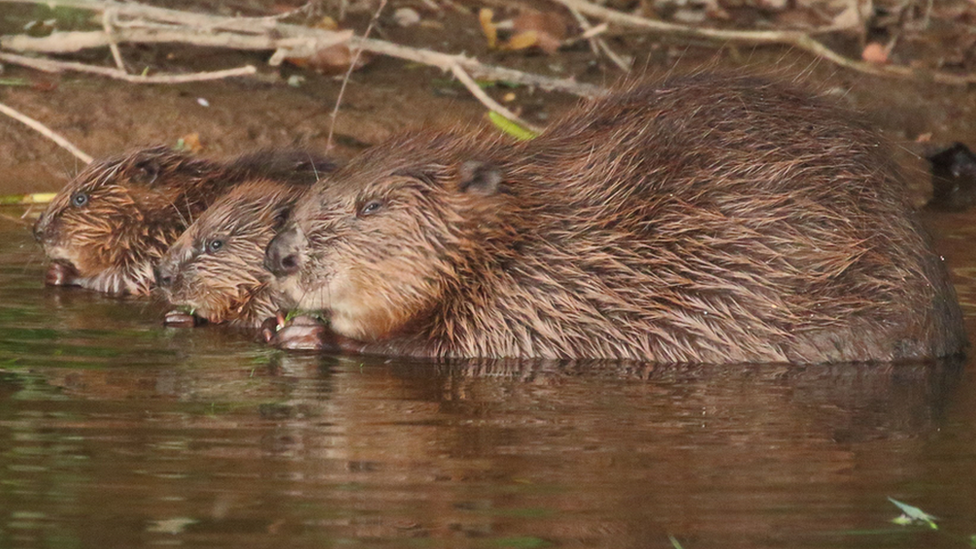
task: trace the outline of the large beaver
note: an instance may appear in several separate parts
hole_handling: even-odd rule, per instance
[[[170,302],[198,317],[214,323],[227,322],[238,326],[257,327],[278,311],[281,305],[269,283],[273,277],[263,266],[265,249],[305,189],[300,186],[265,180],[255,180],[238,186],[214,202],[175,242],[159,263],[157,274],[157,287]],[[187,315],[174,311],[167,315],[167,324],[181,325],[193,322]]]
[[[211,202],[231,187],[256,176],[308,185],[321,174],[335,169],[332,162],[303,150],[263,150],[226,161],[207,160],[163,147],[151,147],[92,163],[62,189],[34,226],[34,234],[52,263],[45,280],[49,285],[76,285],[106,293],[147,295],[153,282],[153,267],[169,246]]]
[[[295,211],[290,226],[270,244],[266,261],[297,308],[323,311],[343,350],[437,357],[623,358],[665,363],[885,361],[929,358],[959,353],[965,344],[961,313],[945,268],[910,210],[902,180],[877,135],[845,111],[787,86],[756,79],[702,74],[657,85],[634,85],[574,110],[535,140],[517,144],[457,131],[412,133],[371,149],[312,189]],[[278,334],[279,345],[302,344],[303,325],[294,339],[287,327]]]

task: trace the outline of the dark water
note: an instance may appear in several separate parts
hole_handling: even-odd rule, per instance
[[[431,364],[344,357],[288,355],[267,349],[240,334],[213,328],[162,329],[158,305],[41,286],[43,263],[25,228],[0,218],[0,547],[475,547],[671,547],[671,535],[686,549],[709,547],[964,547],[976,528],[976,387],[973,363],[787,368],[754,366],[674,370],[610,364]],[[976,214],[935,219],[940,248],[950,257],[974,335],[976,308]],[[888,522],[899,514],[888,496],[916,505],[939,518],[940,531],[910,531]]]

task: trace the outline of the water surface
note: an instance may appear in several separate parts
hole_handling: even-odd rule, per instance
[[[212,327],[188,330],[161,327],[162,306],[144,301],[107,298],[79,290],[44,288],[42,256],[24,227],[0,218],[0,547],[475,547],[671,547],[670,535],[686,547],[967,547],[963,538],[976,533],[976,387],[973,363],[798,367],[754,366],[673,369],[609,363],[429,363],[371,358],[295,355],[270,350],[241,333]],[[930,219],[956,278],[973,335],[976,310],[976,213]],[[939,517],[940,531],[910,533],[888,521],[899,514],[887,497],[909,502]]]

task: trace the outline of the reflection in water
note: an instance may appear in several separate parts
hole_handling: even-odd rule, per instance
[[[686,547],[805,547],[954,546],[951,539],[854,536],[846,531],[884,529],[897,512],[884,498],[894,496],[942,517],[944,528],[964,533],[976,530],[974,385],[968,366],[950,361],[936,364],[663,368],[630,363],[459,361],[436,363],[283,354],[260,346],[241,334],[215,328],[180,330],[160,327],[161,306],[39,286],[43,267],[22,234],[0,238],[0,503],[0,547],[134,547],[154,545],[197,547],[667,547],[672,534]]]

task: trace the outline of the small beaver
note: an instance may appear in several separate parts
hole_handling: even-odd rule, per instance
[[[254,177],[261,177],[307,185],[315,181],[319,175],[334,169],[333,162],[303,150],[262,150],[227,161],[216,161],[196,157],[164,147],[151,147],[92,163],[61,190],[34,226],[34,235],[52,262],[45,280],[49,285],[76,285],[105,293],[148,295],[153,281],[153,267],[169,246],[211,202],[231,187]]]
[[[265,180],[255,180],[237,186],[213,203],[175,242],[159,263],[157,274],[157,287],[172,304],[191,310],[193,315],[214,323],[227,322],[234,325],[256,327],[279,310],[280,304],[269,284],[273,277],[263,266],[264,250],[286,218],[290,210],[306,189],[300,186]],[[168,314],[166,323],[172,325],[196,324],[187,315],[175,311]]]
[[[663,363],[820,362],[912,360],[958,354],[966,344],[961,312],[945,268],[910,209],[902,179],[877,134],[846,111],[791,87],[752,77],[701,74],[653,85],[634,84],[569,113],[539,138],[520,143],[459,131],[428,131],[401,136],[369,150],[313,188],[296,208],[288,225],[269,245],[266,261],[296,308],[323,311],[336,339],[319,344],[358,352],[432,357],[615,358]],[[306,346],[307,323],[279,331],[276,342],[283,347]]]

